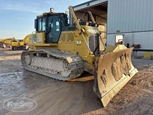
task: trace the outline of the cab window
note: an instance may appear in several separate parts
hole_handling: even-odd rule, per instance
[[[38,32],[45,31],[46,31],[46,17],[42,18],[39,18],[38,21]]]

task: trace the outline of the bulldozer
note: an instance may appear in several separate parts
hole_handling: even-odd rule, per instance
[[[15,40],[14,36],[13,38],[7,38],[3,39],[2,43],[3,45],[2,44],[3,48],[10,48],[11,41]]]
[[[101,34],[93,17],[91,12],[89,11],[84,14],[82,20],[77,19],[74,11],[72,6],[69,6],[69,11],[73,19],[73,24],[68,24],[68,18],[67,13],[60,13],[54,12],[51,7],[50,11],[37,16],[35,20],[35,27],[36,31],[29,35],[29,39],[28,44],[31,48],[27,51],[23,51],[21,55],[21,60],[23,67],[27,70],[49,77],[59,80],[66,81],[70,81],[76,78],[81,76],[84,71],[88,72],[94,75],[94,84],[93,89],[101,101],[104,108],[110,101],[123,87],[138,71],[133,65],[131,61],[131,56],[133,48],[127,48],[123,45],[111,46],[106,46],[103,41],[102,37],[99,35]],[[90,17],[87,21],[85,17],[87,15]]]
[[[29,35],[28,35],[22,40],[18,40],[14,39],[11,41],[10,42],[10,49],[15,50],[27,50],[28,48],[28,43]]]
[[[12,40],[10,43],[10,48],[13,50],[24,49],[24,41],[22,40]]]

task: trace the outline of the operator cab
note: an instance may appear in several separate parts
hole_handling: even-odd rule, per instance
[[[55,13],[51,11],[47,13],[43,13],[42,15],[38,16],[37,17],[35,20],[35,28],[37,33],[41,33],[44,32],[45,34],[45,43],[58,43],[58,42],[62,29],[66,27],[67,25],[68,27],[68,21],[67,14],[63,13]]]

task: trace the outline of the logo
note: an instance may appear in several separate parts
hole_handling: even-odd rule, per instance
[[[3,103],[3,107],[8,110],[14,112],[26,112],[34,110],[37,106],[37,105],[36,101],[33,100],[29,98],[23,97],[21,98],[12,98],[7,100]]]
[[[38,42],[41,42],[42,39],[40,38],[38,38]]]

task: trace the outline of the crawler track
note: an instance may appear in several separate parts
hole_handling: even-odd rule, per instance
[[[65,80],[70,80],[80,76],[83,72],[84,70],[84,66],[83,62],[79,56],[72,54],[67,53],[56,49],[38,49],[34,51],[23,51],[21,56],[21,60],[23,67],[27,70],[37,73],[53,78],[60,80],[67,81]]]

